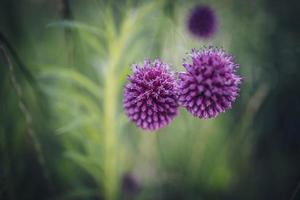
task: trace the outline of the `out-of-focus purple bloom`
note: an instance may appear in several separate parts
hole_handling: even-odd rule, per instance
[[[200,38],[208,38],[212,37],[215,33],[217,29],[218,24],[217,22],[217,18],[215,14],[213,9],[211,7],[202,5],[197,5],[192,11],[188,19],[187,25],[190,32],[194,35]]]
[[[189,57],[191,59],[184,59],[184,65],[186,72],[179,74],[179,102],[191,113],[195,116],[201,118],[214,118],[220,113],[231,107],[233,102],[235,101],[239,93],[239,85],[241,82],[241,77],[236,74],[236,70],[238,66],[234,61],[232,56],[227,54],[221,49],[211,47],[198,51],[193,49]]]
[[[138,192],[140,188],[140,187],[137,180],[136,179],[132,174],[128,173],[124,175],[122,181],[122,189],[125,194],[126,195],[130,197],[135,196]]]
[[[127,85],[125,87],[123,103],[126,113],[130,120],[134,122],[139,127],[146,130],[154,131],[159,129],[168,125],[177,114],[178,107],[177,84],[173,74],[169,70],[169,65],[162,63],[159,59],[152,62],[145,60],[143,66],[135,65],[133,75],[129,76]]]

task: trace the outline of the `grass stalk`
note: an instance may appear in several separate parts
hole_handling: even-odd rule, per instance
[[[21,87],[17,80],[15,75],[15,71],[13,63],[4,45],[0,45],[0,50],[3,55],[4,58],[10,74],[10,79],[13,87],[16,93],[18,100],[18,106],[25,119],[25,120],[27,127],[27,133],[29,137],[31,142],[33,143],[33,147],[36,153],[38,162],[41,167],[43,171],[43,174],[45,178],[48,182],[51,190],[53,191],[53,187],[51,182],[49,173],[47,169],[44,154],[43,154],[41,145],[35,131],[33,127],[33,121],[32,116],[30,112],[23,99],[23,92]]]
[[[116,100],[118,95],[117,94],[117,90],[116,79],[112,73],[111,69],[106,77],[104,89],[104,128],[105,132],[104,141],[104,152],[105,156],[104,163],[104,191],[105,199],[112,200],[117,198],[118,184],[117,182],[118,178],[116,166],[117,162],[116,148],[117,144],[117,130],[115,125],[116,123],[116,110],[117,104]]]

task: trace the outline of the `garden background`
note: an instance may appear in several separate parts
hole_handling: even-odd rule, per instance
[[[293,200],[300,199],[300,27],[299,0],[254,0],[250,1],[232,0],[189,1],[181,0],[121,0],[117,1],[89,0],[0,0],[0,199],[18,200],[51,199],[194,199]],[[152,134],[139,129],[127,119],[122,106],[123,87],[134,63],[142,63],[144,58],[160,58],[171,65],[172,69],[182,71],[182,57],[192,49],[211,45],[220,47],[233,55],[240,66],[238,72],[243,78],[240,96],[234,104],[232,109],[215,119],[203,120],[192,117],[185,109],[180,108],[180,114],[169,126]],[[186,28],[186,21],[192,8],[199,4],[209,5],[215,10],[219,25],[216,36],[202,40],[191,35]]]

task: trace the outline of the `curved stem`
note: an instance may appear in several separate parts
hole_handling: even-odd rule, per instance
[[[42,150],[41,145],[36,135],[36,133],[33,127],[32,116],[23,99],[23,92],[21,87],[16,78],[13,64],[8,53],[3,45],[0,45],[0,49],[5,59],[5,61],[8,67],[10,75],[10,79],[13,87],[16,93],[18,100],[18,104],[19,108],[25,119],[25,120],[27,127],[27,133],[33,144],[34,150],[36,151],[38,162],[43,170],[43,174],[45,178],[48,182],[51,188],[52,191],[53,189],[52,184],[49,183],[51,183],[49,174],[47,170],[46,165],[45,159]]]

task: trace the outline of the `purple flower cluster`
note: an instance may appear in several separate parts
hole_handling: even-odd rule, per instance
[[[193,116],[205,119],[214,117],[230,108],[238,96],[239,92],[239,85],[241,82],[241,77],[236,74],[236,70],[238,66],[234,61],[232,56],[227,54],[221,49],[209,47],[199,51],[193,50],[187,59],[184,59],[183,65],[187,72],[180,72],[178,81],[169,70],[169,66],[158,60],[151,62],[146,59],[143,66],[135,65],[134,74],[128,77],[128,82],[125,87],[123,103],[126,113],[130,120],[134,122],[139,127],[146,130],[154,131],[164,127],[170,123],[177,114],[178,106],[180,105],[186,108]]]
[[[168,125],[177,114],[178,107],[177,84],[174,76],[169,70],[169,65],[162,63],[159,59],[152,62],[145,60],[143,66],[135,65],[134,68],[134,74],[128,77],[129,83],[125,87],[123,105],[130,120],[134,122],[139,127],[146,130],[154,131],[167,125]]]
[[[217,29],[217,25],[218,25],[216,16],[213,9],[211,7],[203,5],[198,5],[200,6],[197,6],[192,10],[187,22],[187,27],[190,32],[197,37],[202,38],[209,38],[214,35]]]
[[[235,74],[238,66],[234,61],[232,56],[226,54],[223,50],[210,47],[210,48],[199,51],[193,50],[190,55],[190,63],[186,59],[183,65],[187,71],[180,74],[179,77],[179,100],[182,106],[186,107],[187,110],[196,117],[203,118],[214,118],[220,113],[231,107],[232,103],[236,100],[239,92],[239,85],[241,82],[241,77]]]

